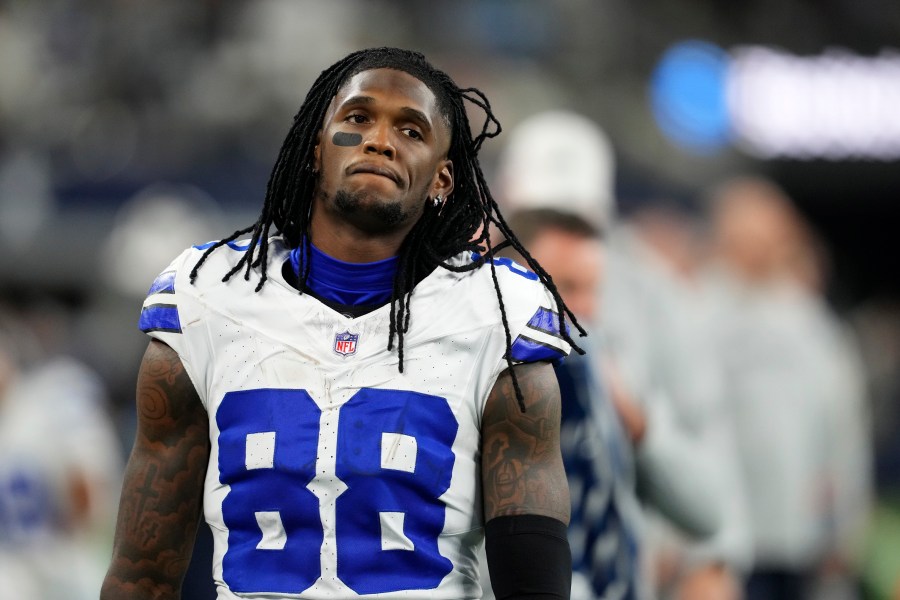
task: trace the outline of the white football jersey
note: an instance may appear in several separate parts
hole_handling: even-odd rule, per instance
[[[480,470],[480,429],[483,408],[497,377],[506,367],[507,342],[489,266],[458,274],[439,267],[416,286],[411,298],[411,326],[404,339],[403,373],[398,370],[398,349],[387,350],[391,305],[352,319],[288,285],[280,272],[289,252],[278,237],[270,240],[268,282],[256,293],[256,275],[246,282],[241,273],[222,283],[221,279],[247,249],[245,243],[231,243],[212,252],[193,285],[188,275],[208,244],[184,251],[153,283],[142,312],[140,328],[176,350],[209,413],[211,454],[205,485],[204,513],[214,535],[214,576],[220,600],[244,597],[330,599],[357,596],[380,598],[480,598],[477,556],[483,539]],[[558,333],[557,307],[536,276],[507,259],[494,260],[512,337],[514,363],[561,358],[571,349]],[[460,254],[455,264],[470,262],[474,257]]]
[[[106,412],[104,391],[98,375],[77,360],[59,356],[36,365],[20,374],[11,387],[0,395],[0,599],[25,598],[85,600],[96,597],[107,567],[110,548],[96,539],[106,539],[120,485],[122,452],[113,423]],[[86,515],[80,511],[85,500],[73,495],[73,482],[84,486],[90,510]]]

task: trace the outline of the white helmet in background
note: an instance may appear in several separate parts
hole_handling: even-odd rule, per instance
[[[530,116],[515,126],[507,137],[507,141],[499,156],[497,184],[501,203],[510,212],[525,209],[548,208],[575,213],[601,228],[610,224],[614,207],[614,183],[615,161],[613,149],[606,133],[591,119],[573,112],[561,110],[551,110]]]

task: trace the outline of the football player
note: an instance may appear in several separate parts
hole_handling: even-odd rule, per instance
[[[480,90],[461,88],[417,53],[388,47],[354,52],[321,73],[296,116],[273,169],[259,220],[225,239],[185,250],[152,284],[139,324],[152,337],[137,378],[138,429],[123,488],[113,556],[101,598],[177,598],[202,511],[214,534],[213,576],[220,598],[479,598],[477,553],[485,542],[493,587],[498,598],[569,598],[572,561],[566,535],[570,507],[559,441],[560,399],[552,364],[576,348],[565,321],[579,328],[548,277],[511,233],[484,181],[477,154],[483,142],[501,130]],[[496,226],[525,259],[528,269],[494,254],[489,232]],[[464,99],[481,108],[487,116],[478,134],[471,135]]]

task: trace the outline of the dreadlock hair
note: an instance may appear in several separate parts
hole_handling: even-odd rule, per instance
[[[479,268],[487,262],[490,267],[505,330],[507,346],[506,361],[512,367],[510,330],[493,260],[495,251],[508,245],[515,248],[551,293],[556,303],[561,333],[577,352],[584,353],[572,340],[565,323],[567,319],[585,336],[584,330],[564,303],[550,277],[528,253],[508,226],[488,188],[477,156],[483,142],[498,135],[502,127],[491,111],[487,97],[477,88],[459,88],[447,74],[435,68],[418,52],[394,48],[380,47],[354,52],[323,71],[314,82],[297,114],[280,150],[268,182],[262,211],[256,222],[217,242],[206,250],[189,274],[193,283],[206,258],[218,248],[246,234],[251,234],[249,246],[235,266],[222,277],[224,282],[242,270],[246,281],[254,269],[259,269],[258,292],[267,280],[268,240],[273,227],[282,235],[289,248],[307,245],[302,256],[310,256],[310,222],[317,175],[313,170],[315,146],[329,105],[343,85],[356,74],[372,69],[387,68],[403,71],[423,82],[433,93],[451,134],[448,156],[454,168],[453,201],[437,206],[426,200],[423,214],[401,244],[391,299],[388,350],[392,350],[396,338],[400,373],[403,369],[403,342],[410,323],[410,300],[415,284],[439,266],[452,271],[462,272]],[[480,108],[486,114],[480,132],[473,138],[463,100]],[[449,264],[448,259],[467,250],[478,256],[472,263],[461,267]],[[496,226],[507,240],[494,249],[490,239],[491,226]],[[514,371],[510,370],[520,409],[524,411],[524,402]],[[309,273],[309,261],[304,261],[299,274],[302,290]]]

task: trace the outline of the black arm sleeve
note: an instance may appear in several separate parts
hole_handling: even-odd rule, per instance
[[[572,570],[570,549],[567,537],[567,526],[555,518],[536,515],[517,515],[494,518],[485,525],[486,552],[491,582],[497,600],[551,600],[568,599],[570,594]]]

